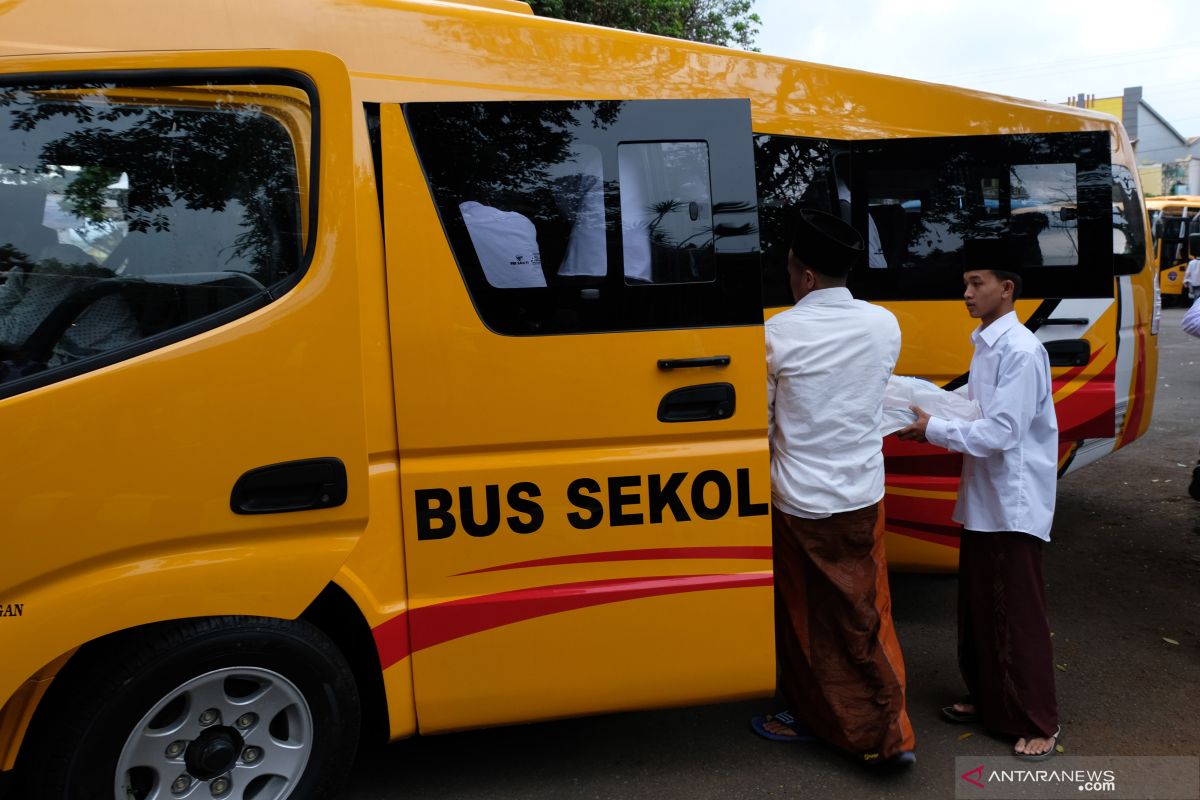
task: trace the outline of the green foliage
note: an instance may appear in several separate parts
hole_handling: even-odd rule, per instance
[[[740,47],[749,50],[758,50],[752,45],[762,20],[752,10],[754,0],[528,0],[538,15],[719,45]]]

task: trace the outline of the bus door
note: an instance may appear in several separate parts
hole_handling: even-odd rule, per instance
[[[0,697],[63,652],[111,632],[166,619],[232,614],[295,617],[325,586],[363,527],[368,507],[352,183],[320,165],[350,142],[349,83],[344,64],[327,55],[281,51],[213,53],[123,57],[116,72],[111,54],[4,59],[0,81],[0,431],[0,483],[4,494],[0,522],[10,554],[0,560],[0,596],[18,596],[32,612],[31,624],[6,627]]]
[[[851,147],[852,216],[859,228],[877,238],[879,255],[871,266],[859,271],[852,287],[859,297],[884,302],[900,319],[904,342],[896,373],[922,376],[950,390],[966,384],[972,351],[969,334],[979,324],[968,316],[961,299],[963,266],[1019,268],[1025,285],[1015,308],[1022,323],[1035,332],[1049,352],[1064,469],[1084,442],[1099,440],[1107,453],[1129,398],[1129,380],[1117,387],[1119,356],[1134,364],[1138,341],[1122,338],[1122,324],[1134,332],[1129,278],[1114,284],[1114,243],[1136,255],[1123,260],[1140,270],[1145,259],[1142,213],[1131,175],[1120,165],[1125,182],[1115,180],[1108,132],[946,137],[856,142]],[[950,520],[961,458],[933,447],[889,439],[884,443],[888,470],[889,559],[922,563],[939,544],[952,566],[958,529]]]
[[[774,683],[765,366],[749,104],[745,101],[496,101],[384,105],[380,110],[383,195],[410,612],[375,632],[395,660],[411,656],[420,729],[426,731],[762,694]]]

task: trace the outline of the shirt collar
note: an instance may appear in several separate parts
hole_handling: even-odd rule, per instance
[[[838,303],[852,300],[853,296],[847,287],[834,287],[814,290],[795,303],[795,307],[810,305],[822,305]]]
[[[985,328],[981,327],[976,329],[971,335],[972,342],[977,343],[981,340],[990,348],[994,347],[997,341],[1010,330],[1020,324],[1014,309],[997,319]]]

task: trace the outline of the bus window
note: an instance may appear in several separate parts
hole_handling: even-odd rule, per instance
[[[958,297],[962,265],[978,247],[967,247],[968,242],[983,240],[992,256],[1025,268],[1026,297],[1087,297],[1111,294],[1112,267],[1110,150],[1106,134],[1075,133],[933,138],[862,142],[854,143],[853,220],[861,232],[873,223],[888,261],[884,269],[856,270],[851,285],[860,296],[875,299],[933,299]]]
[[[747,153],[750,131],[734,123],[731,101],[615,101],[415,103],[404,106],[409,126],[453,253],[482,321],[499,334],[529,335],[761,322],[759,286],[746,271],[758,256],[754,185],[729,155]]]
[[[1132,173],[1125,165],[1113,164],[1113,245],[1115,274],[1135,274],[1141,271],[1145,262],[1145,229],[1142,207]]]
[[[298,163],[293,137],[257,95],[215,87],[145,88],[93,85],[0,87],[0,251],[0,393],[12,394],[146,350],[151,338],[163,343],[179,338],[180,329],[202,320],[226,321],[222,313],[251,299],[266,303],[268,288],[280,286],[299,272],[303,251]]]
[[[790,226],[795,213],[801,208],[813,208],[838,214],[838,199],[833,171],[831,145],[827,140],[778,135],[758,134],[754,136],[755,168],[758,188],[760,236],[763,250],[762,261],[763,305],[768,308],[793,304],[787,273],[787,254],[790,247]]]
[[[625,282],[664,283],[710,281],[715,277],[713,242],[712,206],[709,188],[708,148],[704,142],[620,143],[618,152],[623,261]]]

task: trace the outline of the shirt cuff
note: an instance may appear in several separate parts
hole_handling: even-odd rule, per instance
[[[948,439],[948,422],[936,417],[930,417],[925,434],[927,441],[940,447],[947,449]]]

